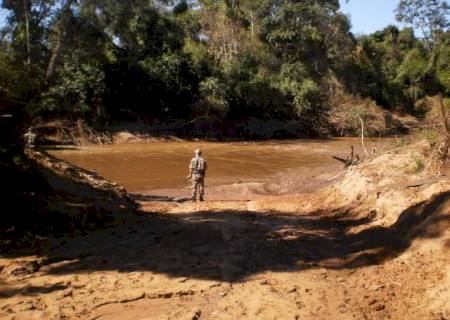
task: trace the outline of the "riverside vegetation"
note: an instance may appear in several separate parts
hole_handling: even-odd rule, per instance
[[[450,41],[447,22],[448,6],[446,1],[432,0],[414,1],[404,0],[399,3],[397,18],[411,27],[400,29],[392,25],[370,35],[356,36],[350,32],[351,24],[349,17],[340,12],[338,0],[280,1],[276,0],[238,1],[221,0],[155,1],[134,0],[130,2],[91,0],[4,0],[1,6],[8,16],[0,37],[0,94],[2,114],[23,112],[26,123],[58,119],[83,120],[101,130],[116,122],[144,121],[156,127],[168,124],[179,135],[199,135],[251,137],[316,136],[322,134],[355,134],[359,127],[358,116],[368,121],[372,116],[371,102],[387,111],[400,111],[420,116],[425,114],[429,106],[422,98],[440,93],[447,97],[450,89]],[[418,39],[411,26],[423,31],[423,37]]]

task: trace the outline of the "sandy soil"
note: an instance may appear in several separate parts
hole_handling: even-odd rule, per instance
[[[450,319],[450,182],[447,178],[430,179],[420,174],[407,173],[414,150],[406,149],[399,154],[389,153],[352,169],[334,185],[312,194],[257,197],[253,200],[216,201],[211,200],[201,203],[166,201],[145,194],[140,197],[141,212],[122,225],[92,233],[57,239],[33,239],[39,243],[37,252],[25,248],[2,253],[0,257],[0,318],[9,319],[418,319]]]

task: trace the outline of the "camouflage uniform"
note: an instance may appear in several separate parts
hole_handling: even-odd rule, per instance
[[[196,202],[197,191],[199,194],[199,200],[202,201],[204,200],[204,180],[207,167],[207,161],[201,157],[201,151],[196,149],[195,156],[190,163],[190,176],[192,180],[192,200]]]
[[[35,146],[36,134],[31,131],[33,130],[29,129],[24,135],[24,137],[27,149],[28,148],[34,148]]]

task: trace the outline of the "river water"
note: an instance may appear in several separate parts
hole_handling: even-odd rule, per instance
[[[214,186],[232,184],[238,182],[266,182],[280,180],[293,175],[298,176],[319,174],[325,172],[338,172],[343,165],[331,157],[334,155],[345,157],[349,153],[351,144],[355,146],[355,150],[362,156],[360,140],[356,138],[336,138],[323,140],[299,140],[277,141],[225,143],[219,142],[160,142],[87,146],[73,149],[50,150],[50,154],[83,168],[95,171],[107,179],[125,186],[131,192],[151,191],[161,189],[171,189],[187,187],[188,183],[185,178],[188,173],[188,164],[196,148],[202,148],[204,158],[208,160],[207,185]],[[369,150],[375,147],[379,149],[385,149],[393,145],[393,139],[378,139],[372,140],[366,139],[366,145]]]

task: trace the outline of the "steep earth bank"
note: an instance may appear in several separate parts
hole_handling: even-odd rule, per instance
[[[93,230],[98,227],[121,220],[135,211],[136,205],[123,187],[105,180],[94,172],[77,167],[53,157],[43,150],[26,149],[20,162],[27,180],[16,176],[20,181],[4,181],[14,187],[18,183],[27,184],[20,190],[25,190],[23,195],[18,195],[17,200],[25,202],[17,207],[23,209],[17,212],[10,210],[1,223],[2,238],[6,239],[15,235],[22,237],[24,232],[28,232],[40,234],[49,234],[72,232],[79,230]],[[4,204],[15,205],[6,198]]]

